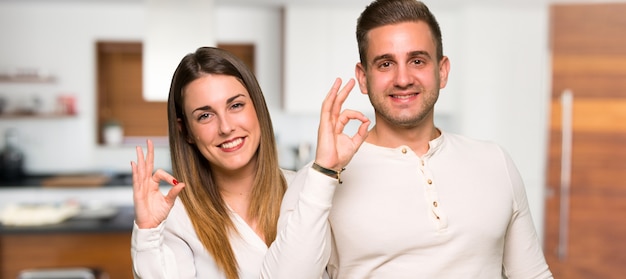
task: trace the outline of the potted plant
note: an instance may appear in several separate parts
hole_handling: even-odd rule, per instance
[[[110,118],[104,122],[102,127],[103,131],[103,137],[105,145],[118,145],[122,144],[123,140],[123,127],[121,122],[114,118]]]

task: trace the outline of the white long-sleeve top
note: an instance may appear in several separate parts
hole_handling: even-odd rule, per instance
[[[239,279],[276,278],[320,278],[329,256],[330,250],[321,239],[329,237],[327,220],[330,207],[329,199],[323,195],[332,191],[317,191],[325,188],[325,184],[320,187],[304,187],[304,192],[309,189],[313,198],[296,201],[295,212],[289,219],[284,221],[283,230],[269,249],[261,238],[232,210],[231,218],[238,232],[231,233],[229,239],[239,267]],[[140,229],[134,224],[131,242],[131,254],[133,261],[134,278],[158,279],[224,278],[224,275],[218,268],[214,260],[199,240],[182,202],[177,199],[166,220],[154,229]],[[298,262],[298,256],[306,256],[306,268],[294,269],[289,268],[290,261]],[[329,184],[323,175],[312,173],[313,178],[307,180],[314,183]],[[317,245],[307,244],[305,248],[301,249],[298,237],[305,239],[316,239]],[[290,171],[284,171],[287,182],[291,180],[294,174]],[[283,253],[287,255],[297,254],[293,257],[282,257]],[[322,198],[321,202],[315,198]]]
[[[451,278],[509,278],[513,279],[552,278],[544,257],[532,220],[522,179],[510,157],[496,144],[473,140],[453,134],[445,133],[431,141],[429,151],[420,158],[406,146],[386,148],[364,143],[341,175],[344,184],[333,187],[333,179],[327,178],[329,187],[319,187],[327,192],[320,195],[332,199],[322,203],[333,203],[329,218],[332,232],[332,242],[324,244],[324,238],[313,235],[307,243],[312,246],[331,245],[333,251],[327,268],[331,278]],[[286,194],[282,205],[281,218],[285,218],[297,211],[298,204],[304,193],[308,196],[309,192],[297,188],[314,184],[306,173],[317,173],[309,168],[303,168]]]

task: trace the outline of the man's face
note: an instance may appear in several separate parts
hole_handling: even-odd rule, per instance
[[[434,105],[438,99],[439,89],[445,87],[449,68],[449,62],[446,56],[440,61],[436,61],[437,54],[433,37],[427,24],[421,22],[406,22],[374,28],[367,34],[368,46],[366,55],[367,59],[367,67],[361,64],[357,65],[356,74],[361,91],[368,95],[376,113],[378,125],[378,119],[391,126],[412,127],[420,126],[424,119],[432,118]]]

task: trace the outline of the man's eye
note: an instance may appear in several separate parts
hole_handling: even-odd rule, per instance
[[[389,68],[391,66],[391,62],[383,62],[381,63],[380,63],[378,67],[381,68]]]
[[[419,65],[425,63],[420,59],[415,59],[414,61],[413,59],[413,64]]]

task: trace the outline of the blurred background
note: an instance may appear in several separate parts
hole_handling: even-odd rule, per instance
[[[16,204],[52,205],[58,221],[52,224],[1,226],[0,278],[13,278],[26,267],[92,267],[118,275],[110,278],[129,278],[129,221],[132,225],[132,194],[129,162],[135,159],[135,148],[149,138],[157,142],[155,167],[170,170],[165,103],[173,70],[181,57],[202,45],[219,46],[237,53],[256,73],[272,114],[282,167],[295,170],[313,158],[320,105],[335,77],[352,78],[358,57],[354,32],[357,17],[369,0],[192,0],[176,1],[154,0],[0,0],[0,148],[2,155],[0,210]],[[512,155],[524,179],[533,217],[553,272],[560,278],[617,278],[626,273],[626,258],[619,252],[626,247],[626,124],[626,38],[626,1],[488,0],[434,0],[425,2],[437,17],[443,32],[444,53],[452,60],[448,85],[441,93],[435,112],[437,126],[446,131],[498,142]],[[71,257],[65,262],[57,260],[75,254],[79,243],[120,243],[93,249],[115,249],[110,256]],[[345,107],[360,110],[374,118],[367,97],[354,88]],[[24,242],[50,248],[38,261],[30,258]],[[23,252],[21,262],[7,262],[18,248]],[[78,214],[63,215],[72,204],[80,204]],[[84,241],[77,237],[77,227],[90,232]],[[54,242],[40,235],[53,232]]]

